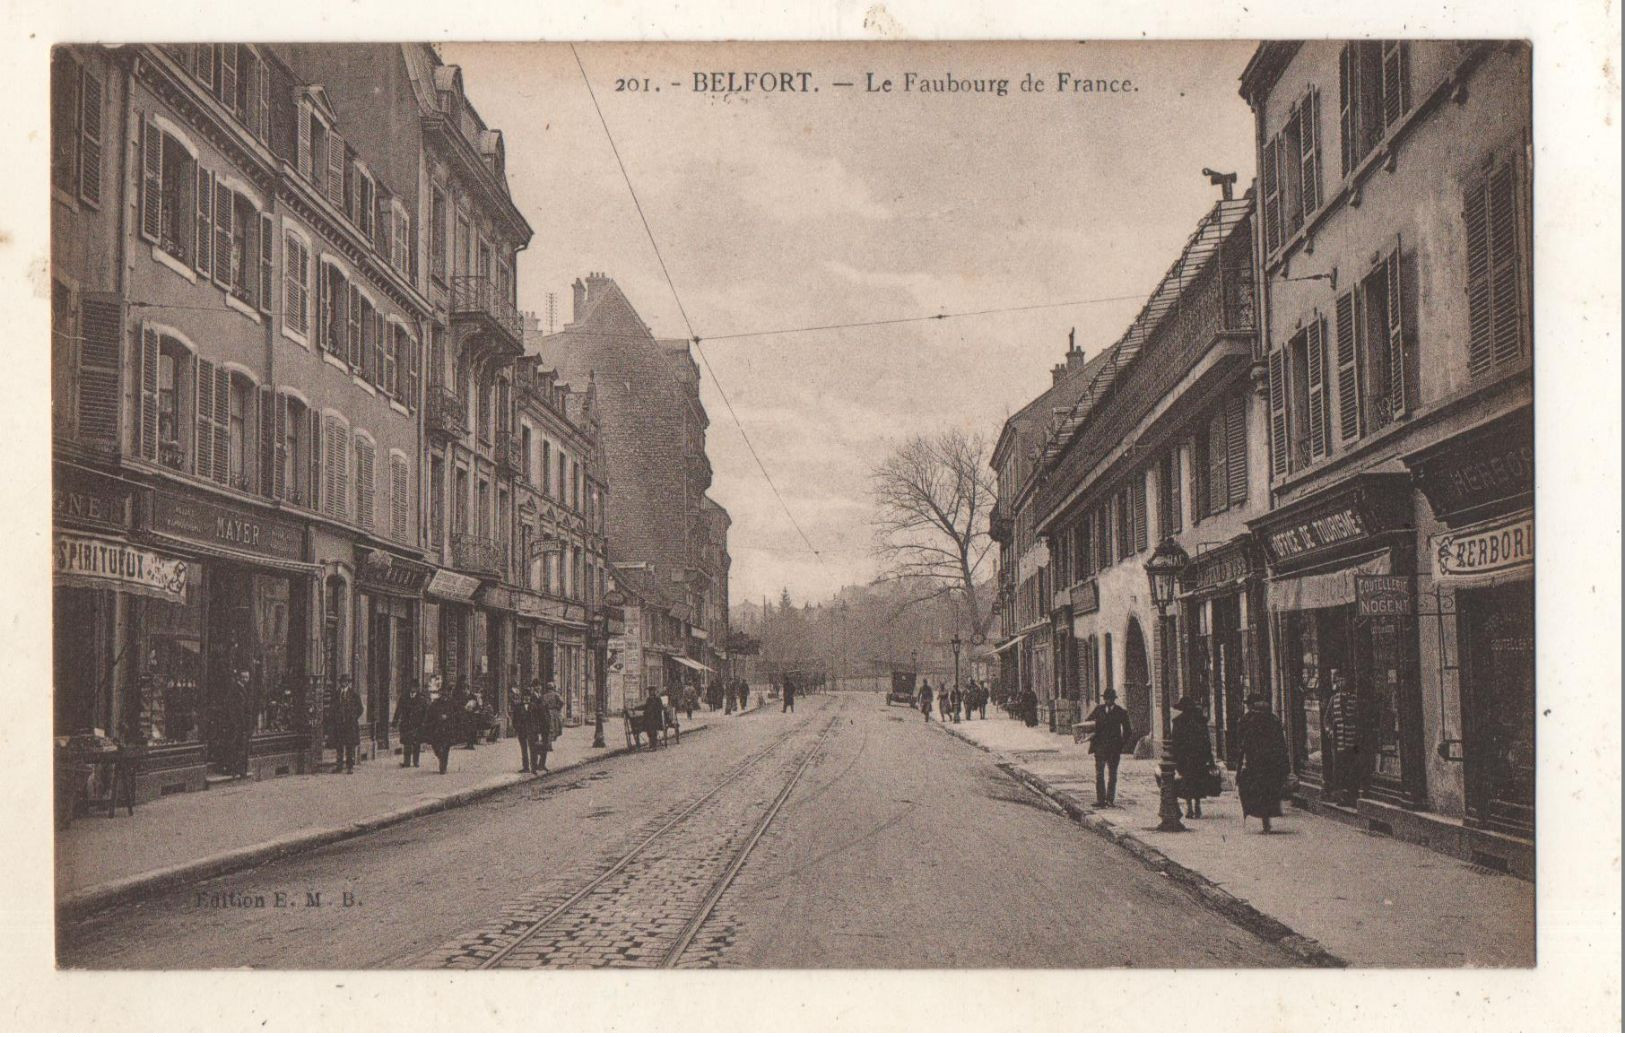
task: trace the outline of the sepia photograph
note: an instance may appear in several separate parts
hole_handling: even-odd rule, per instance
[[[138,973],[716,970],[947,974],[943,983],[1019,984],[1023,975],[1343,973],[1532,975],[1547,958],[1548,782],[1586,765],[1544,732],[1563,686],[1536,677],[1561,594],[1536,588],[1537,427],[1564,416],[1536,400],[1536,284],[1548,288],[1535,98],[1543,51],[1523,37],[1319,33],[1300,38],[907,40],[877,3],[871,40],[552,42],[288,38],[49,42],[49,256],[34,285],[49,296],[49,616],[52,969],[118,983]]]

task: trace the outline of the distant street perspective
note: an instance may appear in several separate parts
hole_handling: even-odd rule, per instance
[[[75,969],[1527,968],[1535,963],[1536,717],[1531,48],[1516,40],[910,44],[71,44],[52,50],[53,775],[58,964]]]

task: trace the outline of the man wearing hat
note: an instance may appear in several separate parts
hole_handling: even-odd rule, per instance
[[[1093,805],[1098,808],[1115,806],[1115,795],[1120,757],[1125,748],[1132,745],[1133,732],[1127,712],[1116,703],[1117,695],[1114,689],[1108,687],[1104,692],[1104,701],[1093,710],[1085,720],[1093,725],[1089,751],[1095,756],[1097,799]]]

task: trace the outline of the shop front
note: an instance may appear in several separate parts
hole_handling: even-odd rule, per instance
[[[144,537],[155,549],[172,552],[189,562],[186,601],[144,601],[135,610],[141,724],[150,738],[201,740],[209,772],[223,776],[242,774],[257,779],[307,771],[315,762],[312,756],[313,707],[309,659],[311,603],[316,566],[308,561],[309,539],[306,527],[251,504],[213,500],[182,489],[153,488]],[[162,772],[176,769],[170,752],[150,752],[143,770]]]
[[[1263,544],[1270,574],[1267,594],[1278,696],[1295,768],[1309,797],[1349,808],[1366,799],[1414,810],[1426,804],[1414,583],[1415,531],[1408,477],[1367,472],[1282,507],[1249,524]],[[1229,618],[1212,619],[1216,637]]]
[[[1439,526],[1427,539],[1423,576],[1431,578],[1433,604],[1447,636],[1446,619],[1453,617],[1455,630],[1449,648],[1459,667],[1460,761],[1463,779],[1465,824],[1471,829],[1469,852],[1494,859],[1516,873],[1532,875],[1535,816],[1536,727],[1534,566],[1535,554],[1533,426],[1531,408],[1525,407],[1405,458]]]
[[[505,733],[509,722],[509,693],[517,678],[512,656],[515,595],[512,590],[499,584],[489,582],[476,594],[474,658],[476,664],[472,687],[494,712]]]
[[[396,706],[404,690],[420,678],[420,616],[423,590],[433,569],[422,563],[384,549],[359,549],[356,583],[354,681],[364,703],[363,741],[371,740],[371,755],[387,754],[394,744],[390,727]]]
[[[473,631],[474,597],[480,586],[480,579],[447,569],[435,569],[424,587],[423,619],[424,645],[423,670],[426,681],[430,677],[439,677],[447,695],[470,678]]]
[[[1243,535],[1203,551],[1190,560],[1181,574],[1179,599],[1184,633],[1185,693],[1200,703],[1207,714],[1215,756],[1232,767],[1238,762],[1236,732],[1248,697],[1256,691],[1268,692],[1265,665],[1264,629],[1265,569],[1262,553],[1251,535]],[[1162,703],[1164,719],[1172,715],[1171,703]],[[1174,619],[1171,615],[1164,625],[1170,628]]]

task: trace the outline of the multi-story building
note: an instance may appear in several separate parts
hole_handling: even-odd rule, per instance
[[[385,202],[364,169],[345,190],[376,199],[377,220],[414,242],[406,261],[415,267],[427,307],[424,338],[423,497],[428,555],[435,568],[423,587],[423,669],[453,688],[465,684],[506,716],[506,696],[520,673],[515,623],[523,566],[514,549],[517,526],[516,483],[521,466],[516,450],[514,366],[524,354],[523,322],[517,306],[516,252],[528,245],[533,231],[509,195],[502,133],[486,124],[467,95],[460,68],[443,63],[431,46],[377,44],[340,48],[309,44],[289,48],[311,79],[328,84],[336,113],[349,127],[347,139],[403,182]],[[332,148],[333,130],[320,117],[311,121],[312,146]]]
[[[387,734],[389,697],[418,667],[416,588],[426,575],[418,520],[422,347],[430,314],[409,225],[397,217],[415,185],[360,141],[361,108],[345,111],[289,48],[209,43],[201,46],[59,47],[53,59],[53,360],[56,461],[56,666],[59,733],[97,727],[146,749],[136,787],[142,796],[202,787],[210,767],[225,765],[246,722],[251,773],[266,776],[307,768],[320,750],[320,704],[338,676],[355,676],[366,704],[364,753]],[[394,602],[379,614],[368,604],[368,584]]]
[[[729,605],[729,571],[732,564],[726,541],[732,520],[727,510],[707,495],[702,498],[699,539],[700,543],[700,564],[707,578],[700,596],[698,629],[691,631],[697,652],[694,657],[719,672],[724,670],[726,663],[726,649],[730,628]]]
[[[573,384],[594,383],[598,410],[606,430],[603,444],[605,478],[615,489],[615,507],[608,513],[608,532],[616,565],[623,570],[644,569],[655,584],[645,598],[663,602],[682,628],[664,684],[680,677],[679,667],[701,677],[716,668],[695,658],[713,651],[712,631],[703,620],[709,601],[726,601],[712,568],[705,563],[709,536],[704,504],[713,473],[704,448],[707,418],[699,397],[699,373],[685,340],[656,340],[616,282],[599,272],[573,284],[573,320],[557,333],[540,337],[537,346]]]
[[[1247,521],[1267,511],[1265,409],[1251,376],[1256,350],[1251,196],[1216,202],[1122,337],[1105,352],[1078,401],[1061,413],[1039,456],[1033,525],[1049,545],[1050,597],[1039,604],[1053,630],[1054,672],[1063,716],[1075,717],[1115,689],[1136,733],[1157,746],[1169,730],[1173,704],[1184,694],[1199,700],[1209,716],[1216,755],[1235,762],[1235,728],[1249,693],[1264,689],[1263,640],[1264,569]],[[1145,563],[1159,544],[1176,545],[1188,558],[1177,599],[1164,615],[1151,600]]]
[[[1030,692],[1039,700],[1040,718],[1054,729],[1058,716],[1053,650],[1047,604],[1051,599],[1049,545],[1040,538],[1032,503],[1039,473],[1038,454],[1060,414],[1069,411],[1080,399],[1106,360],[1104,351],[1086,362],[1073,330],[1064,362],[1051,368],[1052,386],[1006,420],[993,450],[991,464],[996,475],[997,497],[990,514],[990,535],[1000,547],[996,612],[1004,639],[993,646],[998,657],[1001,693],[1009,698]]]
[[[1526,875],[1532,871],[1535,767],[1531,257],[1531,65],[1527,44],[1441,41],[1270,42],[1257,49],[1242,78],[1242,93],[1255,112],[1260,174],[1259,255],[1268,377],[1271,511],[1252,523],[1262,540],[1271,577],[1267,603],[1275,650],[1271,659],[1294,761],[1312,798],[1333,813]],[[1360,754],[1339,761],[1327,733],[1327,700],[1335,683],[1355,695]]]
[[[516,662],[522,683],[536,676],[556,682],[565,698],[566,720],[591,720],[597,707],[595,646],[585,637],[607,592],[608,566],[606,543],[609,487],[603,473],[603,456],[595,386],[591,380],[579,391],[561,381],[540,355],[529,354],[515,366],[515,405],[518,411],[512,441],[503,448],[516,458],[517,528],[513,544],[520,563],[519,591],[515,595]],[[528,318],[527,339],[537,334],[534,318]]]

